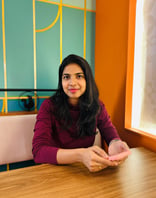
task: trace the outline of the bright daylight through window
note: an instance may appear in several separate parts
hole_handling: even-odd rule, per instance
[[[135,38],[134,64],[133,88],[132,103],[132,127],[151,134],[156,135],[156,0],[138,0],[136,7],[136,15]]]

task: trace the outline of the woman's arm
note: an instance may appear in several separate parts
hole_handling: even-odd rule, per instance
[[[71,164],[76,162],[80,162],[84,164],[89,170],[89,171],[94,172],[99,171],[109,166],[117,166],[118,164],[119,163],[108,160],[108,156],[104,150],[97,146],[93,146],[88,148],[70,149],[59,149],[57,153],[57,160],[58,164]]]
[[[34,160],[36,163],[46,163],[57,164],[56,155],[57,155],[57,151],[59,148],[58,146],[52,138],[52,132],[53,134],[52,127],[51,108],[51,101],[49,100],[45,100],[42,104],[40,108],[39,112],[37,116],[37,120],[35,125],[33,141],[32,142],[33,147],[32,151]]]
[[[130,152],[129,148],[127,144],[121,140],[115,127],[114,127],[108,114],[105,107],[102,102],[100,102],[101,110],[101,111],[98,117],[97,121],[97,125],[101,133],[103,140],[106,141],[106,142],[108,146],[108,152],[109,156],[113,156],[113,158],[111,157],[108,159],[115,159],[115,158],[114,155],[116,155],[120,154],[120,160],[119,157],[119,155],[116,159],[118,159],[118,160],[115,161],[119,164],[125,160],[128,156]],[[123,152],[127,152],[127,155],[123,154]],[[121,154],[122,153],[122,156]]]
[[[97,117],[97,127],[99,130],[101,134],[102,138],[107,144],[108,146],[110,142],[114,139],[118,139],[120,140],[119,134],[118,133],[114,125],[112,124],[109,114],[108,114],[106,109],[103,103],[101,101],[100,104],[100,112],[98,116]]]

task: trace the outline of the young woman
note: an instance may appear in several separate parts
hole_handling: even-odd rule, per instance
[[[109,166],[117,166],[128,157],[124,155],[121,159],[115,160],[110,160],[108,157],[125,151],[129,151],[127,144],[121,140],[115,128],[112,123],[103,103],[99,99],[99,93],[89,65],[87,61],[81,57],[76,55],[68,55],[63,61],[59,69],[59,76],[58,89],[54,95],[43,102],[38,113],[34,131],[33,144],[33,151],[34,161],[38,163],[65,164],[69,164],[77,162],[83,163],[92,173],[103,169]],[[97,129],[100,131],[102,142],[106,142],[108,146],[108,154],[103,150],[105,149],[93,145],[97,132],[96,134]]]

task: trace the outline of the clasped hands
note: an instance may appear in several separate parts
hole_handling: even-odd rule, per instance
[[[108,154],[101,148],[97,146],[93,146],[85,149],[83,155],[83,164],[88,168],[90,172],[97,172],[107,167],[115,167],[119,165],[124,162],[130,153],[130,150],[127,144],[124,142],[120,140],[119,141],[115,141],[110,144],[108,148]]]

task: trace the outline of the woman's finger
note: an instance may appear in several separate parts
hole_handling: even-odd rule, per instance
[[[92,148],[95,153],[104,158],[108,159],[108,155],[104,150],[97,146],[93,146]]]

